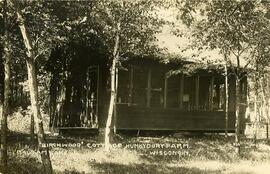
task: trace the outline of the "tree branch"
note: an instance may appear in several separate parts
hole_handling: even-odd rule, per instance
[[[33,59],[36,60],[36,58],[37,58],[45,52],[49,50],[49,48],[45,49],[38,53]]]

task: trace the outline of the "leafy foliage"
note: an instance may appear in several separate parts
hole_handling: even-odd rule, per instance
[[[222,55],[223,54],[233,55],[237,57],[241,57],[247,60],[248,64],[250,64],[250,61],[257,57],[253,54],[259,49],[258,45],[262,46],[262,39],[265,43],[269,38],[269,21],[266,17],[266,13],[264,7],[260,2],[254,1],[243,1],[229,0],[227,1],[212,1],[208,2],[204,9],[205,17],[196,24],[196,28],[193,36],[197,38],[196,42],[202,45],[206,45],[211,49],[219,49]],[[239,59],[237,61],[237,66],[240,66]]]

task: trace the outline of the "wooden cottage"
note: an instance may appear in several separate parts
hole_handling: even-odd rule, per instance
[[[171,74],[174,68],[180,68],[184,64],[166,65],[149,61],[139,60],[141,61],[130,62],[125,70],[119,70],[118,87],[117,100],[115,118],[115,124],[117,129],[132,129],[155,130],[174,130],[197,131],[224,131],[225,127],[225,77],[220,73],[216,71],[209,71],[202,69],[197,69],[196,73],[188,74],[183,73]],[[235,125],[235,77],[229,76],[229,131],[234,131]],[[244,130],[244,108],[241,109],[241,130]],[[246,95],[246,80],[242,80],[242,94]]]
[[[195,72],[187,74],[185,72],[173,73],[174,71],[179,70],[186,64],[193,64],[190,62],[182,61],[166,64],[152,58],[133,58],[123,62],[119,68],[117,82],[117,95],[116,106],[114,112],[113,125],[119,130],[163,130],[206,131],[223,132],[225,129],[225,78],[222,72],[215,70],[202,69],[198,68]],[[60,65],[53,75],[52,77],[50,93],[50,107],[51,127],[59,129],[68,129],[72,128],[83,129],[95,129],[104,128],[107,117],[110,94],[109,73],[108,60],[103,59],[101,55],[91,55],[89,49],[81,49],[69,63],[70,66]],[[228,125],[230,133],[234,131],[235,121],[235,78],[231,75],[229,78],[229,113]],[[246,87],[246,77],[241,81],[242,92],[241,103],[245,103]],[[244,131],[244,124],[245,106],[241,104],[241,131]]]

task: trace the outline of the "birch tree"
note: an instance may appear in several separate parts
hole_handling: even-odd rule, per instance
[[[35,125],[37,132],[38,145],[38,149],[40,153],[44,171],[44,173],[49,174],[53,173],[52,166],[50,159],[49,151],[46,142],[44,130],[43,125],[43,120],[41,114],[39,102],[38,97],[39,99],[38,92],[38,84],[37,77],[36,64],[35,59],[42,54],[44,50],[38,53],[37,48],[33,47],[33,43],[33,38],[29,33],[29,29],[27,29],[26,23],[31,23],[31,21],[26,21],[23,15],[22,11],[23,5],[24,5],[24,13],[27,12],[26,8],[30,8],[31,2],[30,4],[23,4],[23,2],[12,1],[15,11],[15,15],[17,19],[21,36],[23,40],[24,48],[26,55],[25,59],[27,67],[28,83],[29,88],[31,105],[35,123]],[[37,44],[37,40],[41,38],[38,32],[33,32],[33,30],[37,28],[33,24],[32,28],[32,35],[36,36],[38,37],[34,40]],[[43,6],[37,3],[33,8],[33,9]],[[39,25],[38,27],[42,32],[42,25]],[[42,16],[45,12],[41,13]],[[33,20],[32,22],[38,22]],[[43,21],[37,21],[40,22],[45,22]],[[36,15],[36,19],[37,17],[39,15]]]
[[[195,6],[193,11],[198,13],[198,15],[202,17],[196,21],[195,28],[193,35],[196,39],[196,42],[207,47],[209,49],[218,49],[221,55],[224,55],[228,57],[227,62],[231,69],[236,81],[236,109],[235,116],[236,114],[235,129],[235,141],[236,153],[240,154],[240,106],[242,103],[243,99],[240,82],[244,78],[247,68],[256,57],[254,55],[258,48],[256,42],[258,41],[257,36],[263,36],[262,31],[267,35],[267,28],[269,22],[265,17],[265,12],[260,1],[240,1],[234,0],[220,1],[201,1],[199,6]]]
[[[7,5],[7,1],[5,0],[3,3],[3,20],[4,36],[3,40],[4,40],[3,44],[4,50],[4,96],[2,112],[1,123],[1,142],[0,161],[0,171],[4,174],[8,173],[7,169],[8,169],[7,165],[8,166],[7,162],[8,158],[7,151],[7,117],[9,113],[9,106],[10,86],[10,52],[11,52],[9,40],[8,25],[8,17],[7,13],[8,8]]]
[[[158,18],[157,9],[163,4],[158,1],[153,2],[149,0],[135,0],[137,1],[121,0],[113,1],[109,0],[105,0],[100,2],[97,8],[99,12],[96,18],[100,18],[101,24],[103,27],[103,33],[100,33],[100,35],[107,47],[111,55],[110,76],[111,81],[110,100],[108,111],[108,117],[106,122],[105,135],[105,149],[109,151],[110,143],[110,137],[112,126],[112,120],[116,105],[116,97],[117,91],[116,84],[117,74],[119,63],[129,52],[135,55],[141,55],[154,53],[157,49],[154,41],[156,41],[155,34],[159,32],[163,22],[162,20]]]

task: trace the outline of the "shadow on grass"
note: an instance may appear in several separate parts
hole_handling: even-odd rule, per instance
[[[84,172],[79,172],[75,169],[68,169],[70,170],[66,170],[62,172],[63,171],[54,171],[54,174],[87,174]]]
[[[123,164],[113,163],[103,162],[105,163],[91,163],[89,167],[93,169],[92,173],[88,171],[87,174],[92,174],[90,173],[97,174],[221,174],[224,172],[221,170],[211,170],[201,169],[194,167],[185,167],[181,166],[177,167],[177,166],[173,167],[167,166],[160,164],[133,164],[127,165]],[[42,164],[33,158],[30,158],[22,160],[14,159],[10,164],[9,170],[9,174],[42,174],[43,172],[42,168]],[[79,172],[77,169],[73,168],[71,169],[67,169],[63,171],[54,171],[55,174],[86,174],[86,172]],[[232,172],[228,174],[253,174],[249,172],[241,172]]]
[[[39,174],[43,173],[42,166],[42,164],[35,158],[26,158],[20,159],[16,157],[12,157],[12,158],[8,163],[8,173],[11,174]]]
[[[219,170],[215,171],[209,170],[202,170],[197,168],[177,167],[170,167],[162,165],[146,164],[133,164],[127,165],[112,163],[94,163],[96,164],[92,164],[93,169],[98,173],[115,174],[128,174],[126,173],[133,174],[182,174],[219,174],[222,172]]]

